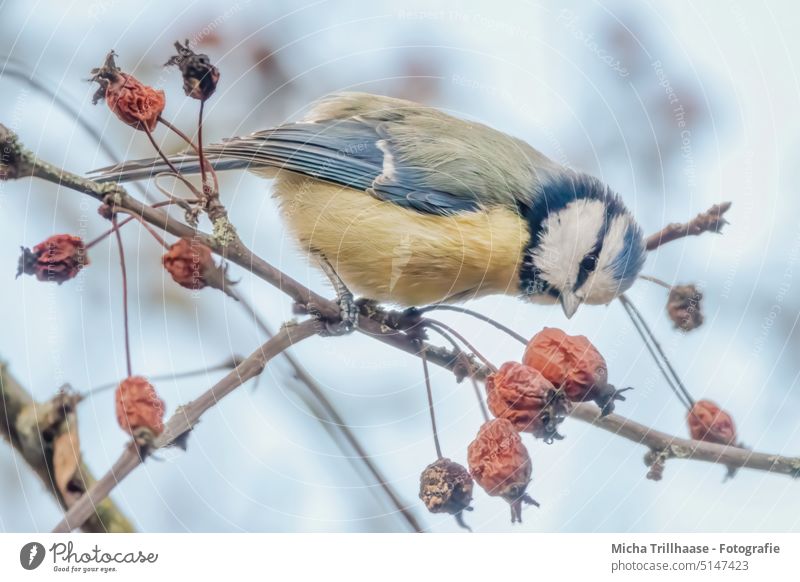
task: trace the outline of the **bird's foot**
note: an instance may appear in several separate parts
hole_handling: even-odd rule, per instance
[[[348,292],[340,295],[335,299],[339,309],[338,315],[333,315],[328,312],[321,311],[317,306],[310,304],[301,307],[297,312],[308,315],[317,322],[317,332],[323,336],[339,336],[346,335],[353,332],[358,325],[359,313],[360,310],[359,305],[354,299],[352,294]]]
[[[358,324],[359,311],[359,307],[351,292],[344,290],[337,298],[337,302],[339,309],[339,317],[338,321],[325,321],[327,335],[336,336],[345,335],[353,332]]]
[[[323,271],[328,277],[336,293],[337,298],[336,301],[339,308],[339,316],[337,320],[331,320],[324,318],[319,318],[323,323],[325,327],[325,335],[337,336],[349,334],[356,329],[360,308],[352,293],[338,275],[333,267],[324,257],[319,257],[319,263]]]

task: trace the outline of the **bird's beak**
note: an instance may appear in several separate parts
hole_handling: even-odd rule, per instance
[[[567,318],[571,318],[576,312],[581,303],[581,299],[574,294],[570,293],[561,293],[559,297],[562,308]]]

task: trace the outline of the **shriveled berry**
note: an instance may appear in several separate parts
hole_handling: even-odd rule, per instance
[[[470,506],[474,484],[473,480],[466,468],[446,458],[441,458],[426,467],[420,477],[420,488],[419,497],[431,513],[447,513],[455,516],[463,527],[467,527],[462,520],[462,511],[472,511]]]
[[[571,336],[556,328],[545,328],[529,341],[523,357],[523,363],[537,370],[555,386],[564,392],[568,399],[574,402],[595,401],[601,408],[605,415],[614,410],[614,400],[624,400],[621,392],[608,383],[608,374],[605,360],[592,343],[584,336]]]
[[[486,383],[488,407],[495,417],[508,419],[518,432],[529,432],[547,442],[562,438],[557,432],[558,426],[564,419],[568,410],[568,403],[564,395],[538,371],[527,365],[515,362],[505,362],[498,371],[488,377]]]
[[[468,447],[468,464],[473,478],[489,495],[502,497],[511,505],[512,522],[521,521],[521,508],[523,502],[538,506],[538,503],[529,497],[526,491],[531,479],[532,467],[530,456],[514,426],[508,419],[495,419],[483,424],[476,438]]]
[[[730,414],[722,410],[713,402],[709,400],[701,400],[696,402],[687,414],[687,421],[692,439],[719,444],[736,446],[737,436],[735,425]]]
[[[165,95],[163,91],[157,90],[142,83],[132,75],[123,72],[116,65],[114,60],[115,54],[112,50],[107,56],[105,64],[99,68],[93,69],[91,81],[98,82],[100,86],[93,98],[95,105],[100,99],[105,99],[108,107],[121,121],[136,129],[152,131],[156,128],[159,118],[165,107]]]
[[[171,275],[174,281],[186,288],[194,290],[199,290],[209,285],[208,274],[218,269],[213,260],[211,251],[209,247],[197,241],[191,239],[181,238],[171,246],[161,259],[164,267]]]
[[[208,99],[215,92],[220,75],[218,68],[210,63],[208,55],[195,53],[190,46],[189,40],[185,40],[185,46],[176,41],[174,45],[177,51],[177,55],[171,57],[164,66],[177,65],[182,73],[184,93],[188,96],[203,101]]]
[[[90,264],[83,240],[79,237],[67,234],[59,234],[50,237],[41,243],[34,246],[33,250],[23,247],[21,256],[19,260],[17,275],[24,274],[35,275],[39,281],[50,281],[60,284],[77,276],[81,269]]]
[[[667,306],[667,313],[676,328],[681,329],[686,332],[691,331],[702,325],[704,318],[701,305],[703,294],[699,291],[695,285],[683,285],[672,287],[669,294]]]
[[[119,385],[115,394],[115,404],[117,420],[122,429],[132,435],[139,444],[152,444],[153,439],[162,433],[164,428],[163,421],[165,405],[156,392],[154,387],[143,376],[132,376],[123,380]]]

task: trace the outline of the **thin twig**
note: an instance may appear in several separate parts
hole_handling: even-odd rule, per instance
[[[420,355],[422,362],[427,395],[429,411],[431,422],[434,443],[438,459],[442,459],[443,457],[437,429],[431,383],[426,352],[424,345],[420,351]]]
[[[249,380],[260,374],[270,360],[292,345],[316,334],[316,324],[312,320],[293,326],[286,326],[213,386],[194,400],[179,408],[165,424],[163,432],[158,436],[153,445],[153,451],[170,445],[178,438],[191,430],[206,411],[213,407],[224,397]],[[109,471],[90,487],[87,491],[67,512],[64,517],[54,529],[53,533],[66,533],[81,526],[94,512],[95,506],[107,497],[116,486],[139,465],[143,463],[145,456],[140,448],[131,442]]]
[[[527,345],[528,341],[523,336],[512,329],[497,321],[492,318],[470,309],[459,306],[444,304],[435,304],[418,309],[420,314],[435,310],[447,310],[456,312],[466,314],[485,322],[504,332],[524,345]]]
[[[656,277],[642,274],[639,274],[638,278],[654,283],[669,290],[672,290],[673,286]]]
[[[674,380],[665,368],[655,349],[651,344],[649,336],[645,331],[642,326],[643,325],[636,316],[630,305],[620,298],[621,303],[626,312],[660,372],[675,395],[681,404],[689,410],[691,409],[691,405],[685,398],[681,391],[675,383]]]
[[[474,370],[469,370],[468,375],[473,385],[475,395],[477,399],[484,421],[489,421],[489,415],[482,395],[478,383]],[[431,329],[437,333],[449,343],[457,353],[463,353],[461,347],[456,342],[451,335],[442,329],[431,327]]]
[[[690,393],[683,383],[674,367],[639,310],[627,296],[623,294],[619,298],[637,328],[637,330],[644,340],[646,335],[666,367],[673,381],[670,385],[674,392],[677,386],[685,399],[682,403],[690,410],[694,405],[694,400]],[[664,376],[669,381],[669,377],[659,363],[659,368]],[[658,357],[650,350],[651,355],[658,363]],[[637,318],[640,325],[636,325]],[[680,400],[680,395],[677,394]]]
[[[114,226],[96,237],[92,240],[84,245],[85,250],[87,251],[130,222],[137,219],[147,231],[160,243],[165,246],[167,246],[163,238],[154,231],[151,226],[138,215],[130,214],[124,220],[118,223],[116,227]],[[151,205],[152,208],[157,208],[166,206],[172,203],[171,199],[166,201],[156,202]]]
[[[470,375],[470,379],[473,385],[474,390],[484,421],[488,422],[490,418],[477,380],[474,375]]]
[[[177,380],[222,370],[228,370],[236,367],[243,358],[235,356],[221,363],[211,367],[205,367],[198,369],[175,373],[169,373],[152,375],[148,375],[149,381],[154,382],[165,380]],[[81,393],[78,401],[80,402],[89,398],[99,393],[115,388],[119,385],[118,381],[100,385]]]
[[[188,187],[193,194],[199,198],[202,198],[202,195],[190,181],[177,169],[168,156],[166,156],[158,144],[149,128],[144,123],[142,126],[152,145],[157,153],[170,169],[172,173]]]
[[[682,438],[664,433],[620,415],[612,413],[602,416],[598,407],[590,403],[574,404],[570,412],[570,416],[631,441],[645,446],[652,450],[664,451],[668,458],[684,459],[709,462],[737,468],[745,468],[789,475],[796,478],[800,476],[800,458],[757,452],[734,446],[728,446]]]
[[[666,243],[688,236],[696,236],[706,232],[721,232],[721,228],[728,223],[723,216],[731,207],[732,202],[724,202],[714,205],[706,211],[699,214],[687,223],[672,223],[646,239],[646,250],[651,251]]]
[[[330,420],[318,419],[324,428],[328,429],[331,425],[336,428],[356,454],[356,459],[362,463],[385,493],[394,507],[408,524],[411,530],[419,533],[423,530],[417,519],[381,470],[374,461],[337,408],[327,396],[322,388],[314,379],[300,362],[288,351],[284,351],[281,355],[292,368],[295,379],[307,388],[315,402],[321,407]],[[274,337],[274,332],[258,314],[253,305],[241,295],[237,293],[237,303],[252,315],[254,321],[267,338]]]
[[[460,333],[450,326],[440,321],[429,318],[425,318],[424,322],[426,326],[431,326],[441,328],[454,336],[463,344],[475,355],[489,368],[495,373],[498,369],[484,356]]]
[[[128,286],[126,265],[123,244],[116,216],[115,214],[112,218],[113,229],[116,237],[119,254],[120,265],[121,269],[122,291],[124,331],[127,377],[132,377],[132,371],[128,310]]]
[[[159,117],[159,121],[181,138],[194,150],[198,157],[201,167],[202,182],[205,186],[205,178],[204,169],[206,169],[211,173],[214,183],[214,192],[218,193],[219,188],[218,183],[218,178],[213,167],[203,155],[202,142],[202,119],[204,106],[201,100],[200,111],[200,122],[198,126],[198,143],[197,145],[181,130],[163,117]]]

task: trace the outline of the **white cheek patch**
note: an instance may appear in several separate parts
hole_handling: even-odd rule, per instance
[[[620,289],[620,282],[614,276],[613,262],[624,249],[625,241],[625,234],[631,224],[632,220],[628,215],[621,215],[614,218],[608,228],[598,260],[595,271],[591,273],[579,291],[579,295],[589,304],[608,304],[625,289]]]
[[[585,255],[595,247],[600,229],[605,219],[605,204],[598,200],[581,199],[570,203],[562,210],[548,217],[544,222],[539,244],[534,252],[534,262],[541,271],[544,279],[557,289],[571,289],[576,281],[580,263]]]

